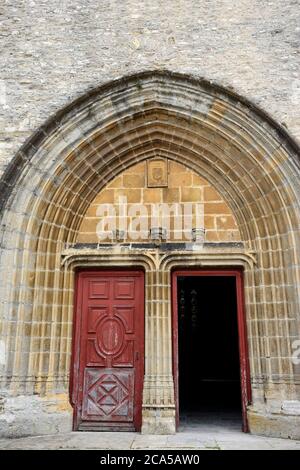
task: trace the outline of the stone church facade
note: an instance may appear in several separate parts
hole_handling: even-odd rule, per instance
[[[81,430],[128,430],[162,434],[176,432],[180,415],[180,398],[183,394],[180,368],[182,332],[180,321],[190,314],[192,328],[201,330],[201,314],[205,293],[188,287],[203,279],[232,278],[236,341],[243,430],[265,435],[300,438],[300,275],[299,264],[300,248],[299,71],[299,48],[297,40],[297,11],[293,1],[259,6],[262,16],[255,13],[252,2],[244,0],[238,13],[228,0],[223,6],[174,1],[162,17],[156,2],[139,7],[139,2],[108,2],[106,10],[87,2],[41,2],[16,9],[11,3],[5,7],[5,64],[1,86],[2,137],[1,154],[1,250],[0,255],[1,349],[0,435],[10,436]],[[218,369],[209,341],[204,352],[189,357],[196,377],[203,363]],[[203,332],[213,343],[218,322],[218,310],[231,303],[227,299],[211,310],[215,324]],[[218,285],[211,283],[211,299],[219,296]],[[157,206],[163,211],[152,215]]]

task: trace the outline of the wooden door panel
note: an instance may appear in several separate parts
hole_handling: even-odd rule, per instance
[[[88,333],[92,335],[96,333],[96,330],[99,324],[99,323],[103,318],[108,317],[109,313],[108,308],[104,306],[103,307],[99,306],[93,306],[88,308],[87,321],[87,323]]]
[[[123,280],[119,280],[114,283],[114,298],[119,300],[122,299],[133,300],[134,298],[134,292],[135,290],[134,281]]]
[[[105,371],[97,369],[85,369],[83,401],[83,411],[82,416],[84,420],[118,422],[129,422],[133,421],[133,402],[132,398],[134,395],[134,370],[127,371],[114,369],[105,369]]]
[[[106,363],[106,359],[104,355],[101,355],[100,351],[96,349],[98,348],[97,347],[95,339],[89,339],[87,343],[87,357],[86,366],[89,367],[97,367],[95,366],[101,367],[105,367]]]
[[[112,366],[115,367],[133,367],[134,365],[134,342],[129,340],[130,341],[126,341],[126,343],[120,354],[115,356],[112,361]]]
[[[89,284],[89,299],[106,299],[106,301],[109,297],[109,281],[101,280],[103,281],[90,281]]]
[[[121,272],[87,272],[79,273],[77,281],[78,293],[77,297],[75,347],[73,357],[79,360],[79,370],[74,363],[73,380],[75,389],[74,411],[75,409],[74,429],[89,429],[89,422],[91,429],[101,429],[101,425],[105,422],[105,427],[114,426],[130,425],[135,429],[139,429],[141,424],[142,383],[143,379],[144,333],[144,278],[142,272]]]

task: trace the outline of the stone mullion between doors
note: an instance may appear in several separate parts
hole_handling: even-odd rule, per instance
[[[171,298],[170,273],[157,269],[147,273],[146,280],[146,312],[145,371],[143,399],[143,412],[142,433],[171,433],[175,432],[175,415],[174,384],[172,372],[172,357],[171,353],[172,349],[171,332]]]

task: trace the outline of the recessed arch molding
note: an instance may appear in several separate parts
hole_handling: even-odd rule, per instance
[[[241,261],[244,270],[245,298],[253,402],[248,406],[250,429],[254,432],[299,437],[300,393],[300,367],[294,359],[294,343],[299,340],[300,322],[300,170],[299,148],[287,132],[268,115],[240,96],[208,81],[166,71],[149,71],[119,79],[91,91],[50,118],[21,148],[0,180],[1,208],[0,298],[1,310],[1,331],[6,360],[0,366],[2,395],[8,412],[25,399],[29,412],[15,413],[15,423],[19,423],[19,435],[26,432],[32,402],[49,422],[49,409],[58,429],[68,429],[71,417],[68,395],[74,300],[74,270],[69,262],[62,263],[64,252],[74,245],[82,219],[94,198],[111,180],[136,163],[158,156],[179,162],[205,178],[222,196],[234,214],[243,242],[242,259],[255,258],[255,262]],[[163,307],[156,315],[163,319],[166,338],[164,370],[159,384],[153,362],[146,363],[144,402],[144,432],[170,431],[174,425],[174,397],[171,366],[170,309]],[[169,286],[169,272],[176,265],[192,266],[196,262],[185,253],[158,263],[155,254],[139,258],[140,265],[156,274],[152,280],[156,296],[165,295],[159,285]],[[121,248],[115,247],[111,254],[110,264],[123,263],[126,258]],[[220,263],[219,255],[207,254],[210,264]],[[91,253],[86,263],[99,262],[99,254]],[[4,434],[12,433],[12,426],[5,421]],[[226,263],[236,258],[226,248]]]

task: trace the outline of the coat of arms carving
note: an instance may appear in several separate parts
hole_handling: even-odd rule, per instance
[[[168,187],[168,160],[160,158],[162,159],[152,159],[147,161],[147,187]]]

